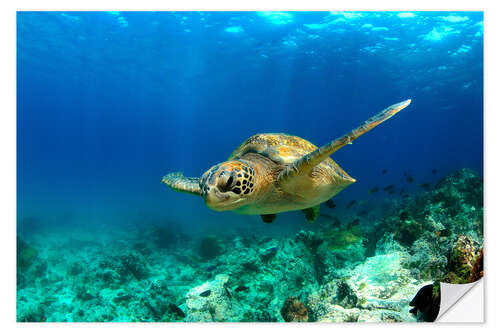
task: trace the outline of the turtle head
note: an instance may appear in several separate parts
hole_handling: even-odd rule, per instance
[[[239,160],[231,160],[215,165],[203,174],[200,180],[200,186],[204,200],[207,206],[212,209],[218,211],[234,210],[248,203],[251,199],[255,189],[255,170],[248,164]]]

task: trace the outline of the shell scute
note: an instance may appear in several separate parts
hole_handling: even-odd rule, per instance
[[[299,137],[280,133],[270,133],[268,134],[256,134],[246,140],[233,152],[229,158],[230,160],[239,158],[248,153],[257,153],[267,157],[279,164],[286,164],[291,163],[305,155],[319,148],[306,140]]]

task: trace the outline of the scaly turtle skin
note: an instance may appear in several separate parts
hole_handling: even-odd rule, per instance
[[[240,214],[261,215],[264,222],[271,223],[279,212],[303,210],[308,221],[313,221],[318,217],[319,204],[326,201],[356,181],[328,156],[391,117],[409,105],[411,100],[392,105],[368,120],[362,125],[343,136],[319,148],[308,141],[296,136],[284,134],[257,134],[249,138],[233,152],[227,161],[217,164],[204,173],[201,178],[185,177],[180,173],[168,173],[161,181],[175,190],[202,196],[207,206],[217,211],[231,210]]]

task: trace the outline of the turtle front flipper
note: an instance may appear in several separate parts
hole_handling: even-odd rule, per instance
[[[164,183],[173,189],[180,192],[188,193],[197,195],[201,195],[202,193],[199,183],[201,178],[193,177],[184,177],[181,172],[176,172],[174,173],[170,173],[162,178],[162,182]]]
[[[278,181],[281,186],[285,185],[289,182],[296,178],[296,176],[303,175],[311,171],[311,169],[326,159],[337,150],[348,144],[369,131],[378,125],[390,118],[410,104],[411,99],[390,106],[369,119],[365,123],[341,137],[329,143],[302,157],[286,167],[278,176]]]

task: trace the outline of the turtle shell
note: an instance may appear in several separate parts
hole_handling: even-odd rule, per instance
[[[268,133],[264,134],[256,134],[246,140],[232,153],[228,160],[237,159],[248,153],[257,153],[266,157],[279,164],[283,165],[292,163],[309,153],[314,151],[319,148],[307,140],[296,136],[280,133]],[[343,178],[351,178],[336,162],[329,158],[320,163],[320,165],[335,174]]]
[[[303,156],[319,148],[318,147],[306,140],[299,137],[280,133],[269,133],[267,134],[256,134],[246,140],[233,152],[229,158],[230,160],[239,158],[248,153],[258,153],[270,159],[279,164],[287,164],[292,163]]]

